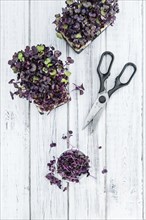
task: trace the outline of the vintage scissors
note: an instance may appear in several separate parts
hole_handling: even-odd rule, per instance
[[[137,69],[136,65],[130,62],[125,64],[122,70],[119,75],[115,78],[115,84],[113,88],[108,91],[106,91],[105,86],[104,87],[105,82],[110,75],[111,68],[114,60],[114,56],[112,52],[107,51],[102,54],[97,68],[97,72],[99,77],[100,83],[100,87],[98,96],[89,113],[84,123],[83,128],[84,129],[92,120],[93,122],[92,127],[92,131],[94,131],[95,127],[100,116],[105,106],[114,92],[119,89],[129,84],[133,77]],[[128,66],[132,67],[133,71],[129,79],[126,83],[122,83],[120,80],[121,77],[125,71]],[[106,55],[110,56],[111,60],[109,64],[108,69],[106,73],[102,73],[101,70],[100,70],[103,59]]]

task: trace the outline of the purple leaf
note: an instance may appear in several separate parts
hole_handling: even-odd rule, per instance
[[[14,99],[14,92],[13,94],[10,90],[10,94],[13,101]]]
[[[70,64],[74,63],[74,61],[71,57],[67,57],[68,64],[69,62]]]
[[[73,137],[73,131],[69,130],[67,133],[67,135],[64,135],[63,133],[62,139],[67,139],[71,137],[72,135]]]
[[[85,90],[84,85],[83,87],[83,82],[80,87],[80,89]]]
[[[51,149],[53,147],[56,147],[56,143],[53,143],[53,141],[50,145]]]
[[[67,139],[67,136],[64,135],[63,134],[62,139]]]
[[[50,182],[51,186],[53,184],[57,185],[61,190],[62,185],[61,182],[61,180],[60,180],[51,173],[48,173],[46,176],[46,177]]]
[[[82,95],[84,94],[83,90],[79,90],[81,96]]]
[[[108,172],[108,170],[107,169],[103,169],[102,172],[102,174],[104,174]]]
[[[67,187],[64,187],[63,192],[64,192],[68,189],[68,185]]]
[[[16,80],[13,79],[12,78],[9,82],[9,84],[11,84]]]
[[[80,95],[83,95],[84,93],[85,88],[84,87],[82,83],[80,86],[79,86],[74,83],[73,84],[75,87],[75,89],[73,89],[79,91]]]

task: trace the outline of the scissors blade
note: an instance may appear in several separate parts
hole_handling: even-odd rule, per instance
[[[92,122],[92,125],[90,133],[91,134],[95,131],[97,124],[101,115],[103,111],[103,108],[101,108],[97,114],[95,116]]]
[[[100,93],[98,96],[98,97],[92,107],[86,119],[85,120],[84,124],[82,129],[85,129],[89,123],[93,120],[96,115],[98,115],[98,113],[99,113],[102,108],[103,110],[103,108],[107,102],[109,98],[108,93],[106,92],[102,92],[104,93]],[[102,95],[103,96],[107,99],[106,100],[104,103],[101,103],[100,104],[99,99]]]
[[[101,106],[98,106],[97,100],[98,101],[97,99],[90,111],[86,119],[85,120],[84,124],[82,129],[85,129],[88,125],[94,118],[95,116],[101,108]]]

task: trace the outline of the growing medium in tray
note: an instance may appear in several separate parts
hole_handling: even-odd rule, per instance
[[[93,40],[108,26],[113,24],[115,20],[116,16],[115,16],[119,11],[118,4],[118,0],[66,0],[66,7],[62,9],[62,14],[56,14],[55,16],[56,18],[54,22],[56,25],[57,36],[60,38],[64,38],[76,52],[80,52],[82,50]]]
[[[30,47],[26,45],[25,51],[22,50],[18,52],[14,53],[12,59],[8,61],[8,63],[16,76],[15,79],[11,79],[9,83],[14,85],[15,91],[10,93],[13,100],[16,94],[21,98],[24,98],[35,104],[38,108],[40,113],[49,112],[53,109],[70,101],[70,95],[68,89],[68,79],[71,74],[68,70],[67,66],[74,62],[71,57],[67,57],[67,61],[63,62],[60,58],[61,52],[57,50],[52,46],[48,47],[42,44],[40,45]]]

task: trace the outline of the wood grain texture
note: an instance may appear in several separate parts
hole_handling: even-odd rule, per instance
[[[142,17],[143,29],[143,39],[142,37],[143,45],[143,54],[142,52],[143,58],[143,115],[142,113],[143,120],[143,124],[142,122],[143,128],[143,136],[142,134],[143,140],[143,151],[142,155],[143,163],[143,195],[143,219],[146,219],[146,186],[145,188],[146,184],[146,147],[145,149],[146,143],[146,113],[146,91],[146,74],[145,76],[146,68],[145,62],[146,58],[146,26],[146,1],[143,0],[142,8],[142,12],[143,18]]]
[[[9,92],[12,88],[8,83],[14,75],[11,71],[8,65],[8,61],[12,56],[15,51],[19,50],[25,46],[28,42],[28,1],[21,2],[17,1],[2,1],[1,4],[1,22],[2,26],[1,39],[1,103],[1,164],[2,168],[1,191],[1,209],[2,207],[1,219],[29,219],[29,130],[28,103],[15,97],[15,101],[12,101]]]
[[[87,48],[80,54],[75,54],[70,48],[69,55],[76,61],[76,65],[70,68],[73,73],[71,77],[71,89],[73,88],[72,84],[73,82],[79,85],[83,82],[85,89],[85,94],[81,97],[78,92],[72,94],[72,100],[69,106],[69,128],[74,131],[74,135],[71,141],[72,145],[77,147],[86,154],[89,155],[91,162],[91,173],[95,178],[91,177],[88,179],[83,179],[78,187],[77,185],[70,184],[69,196],[70,196],[69,202],[70,212],[70,219],[103,219],[105,216],[105,209],[104,211],[105,204],[104,181],[104,177],[101,172],[105,164],[105,150],[104,146],[105,142],[105,119],[104,114],[99,123],[99,128],[94,133],[90,134],[91,130],[90,126],[84,130],[82,130],[84,120],[97,96],[99,88],[99,84],[97,75],[96,70],[97,66],[97,62],[100,55],[105,49],[103,42],[105,41],[105,33],[99,37],[98,42],[93,42],[92,46]],[[99,145],[102,145],[102,150],[97,149]],[[98,133],[98,139],[97,136],[97,131]],[[80,209],[77,208],[80,207]]]
[[[107,107],[107,121],[106,125],[107,129],[107,165],[108,169],[107,182],[107,219],[116,219],[120,217],[122,219],[142,219],[142,205],[143,201],[142,194],[142,180],[143,182],[142,170],[143,166],[142,153],[143,144],[142,146],[142,99],[143,95],[142,90],[142,77],[143,73],[142,69],[143,65],[142,54],[142,31],[142,1],[126,1],[126,5],[123,1],[120,4],[120,13],[118,17],[118,22],[115,27],[115,31],[114,33],[115,39],[113,38],[113,34],[110,28],[107,34],[107,48],[115,54],[115,61],[111,76],[111,80],[108,81],[108,88],[110,88],[113,84],[115,76],[119,73],[123,66],[127,62],[134,62],[137,66],[137,72],[130,85],[120,90],[112,97],[108,106]],[[135,12],[139,14],[139,16],[134,16]],[[125,73],[130,75],[130,70]],[[129,18],[123,21],[123,17]],[[123,36],[118,34],[123,32]]]
[[[62,135],[67,132],[67,104],[51,112],[49,115],[46,115],[43,116],[39,114],[35,106],[31,105],[31,219],[67,219],[68,208],[67,197],[67,192],[63,192],[55,186],[50,187],[49,181],[45,177],[48,171],[47,164],[52,157],[52,155],[59,157],[62,152],[67,148],[67,146],[62,139]],[[57,49],[62,51],[62,59],[65,60],[66,58],[66,43],[56,38],[55,27],[52,23],[54,19],[54,15],[63,7],[64,3],[63,1],[57,1],[57,5],[52,1],[32,1],[31,4],[31,45],[34,45],[42,43],[49,46],[52,45]],[[57,147],[51,150],[51,154],[49,154],[50,147],[51,141],[57,143]]]
[[[63,0],[50,0],[44,1],[38,0],[10,1],[6,0],[1,3],[1,116],[1,176],[2,220],[14,219],[51,220],[76,220],[121,219],[142,220],[146,219],[144,188],[145,176],[145,165],[146,161],[145,152],[145,106],[146,102],[145,91],[145,22],[145,0],[137,1],[133,0],[119,1],[120,7],[120,12],[113,27],[110,27],[104,32],[88,47],[80,54],[76,54],[64,41],[56,38],[55,27],[52,23],[55,14],[60,12],[65,3]],[[70,92],[74,88],[73,83],[84,84],[85,92],[81,97],[77,91],[71,92],[72,102],[53,111],[48,115],[40,115],[34,105],[30,105],[24,100],[17,98],[12,102],[9,93],[11,86],[7,83],[13,76],[7,62],[15,51],[22,49],[27,45],[35,45],[41,43],[53,46],[62,51],[62,59],[65,60],[67,56],[71,56],[76,62],[69,67],[72,74],[70,78]],[[99,121],[95,131],[91,133],[91,125],[82,131],[83,122],[96,98],[99,90],[99,81],[96,70],[100,55],[107,49],[115,54],[115,61],[107,85],[108,90],[113,86],[115,76],[119,73],[125,63],[131,61],[137,65],[137,72],[130,85],[117,91],[108,104]],[[89,156],[91,161],[91,177],[81,179],[80,184],[69,183],[69,190],[64,193],[55,186],[50,186],[45,176],[48,172],[47,163],[53,155],[57,157],[71,145],[79,149]],[[61,138],[69,129],[73,131],[73,137],[71,137],[69,145]],[[57,143],[57,147],[50,150],[49,144],[53,141]],[[107,168],[108,172],[105,176],[102,173],[103,168]]]

